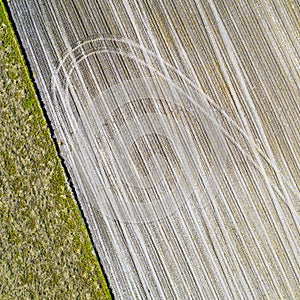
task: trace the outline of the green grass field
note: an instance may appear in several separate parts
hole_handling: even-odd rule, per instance
[[[38,101],[24,60],[3,3],[1,0],[0,8],[0,164],[0,299],[110,299],[110,294],[98,262],[92,251],[92,247],[87,230],[82,220],[78,206],[71,196],[62,167],[56,153],[54,144]]]

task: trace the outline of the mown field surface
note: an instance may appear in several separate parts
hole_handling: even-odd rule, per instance
[[[43,115],[19,47],[2,1],[0,5],[0,161],[0,299],[110,299],[109,291],[97,260],[92,251],[92,246],[85,226],[82,220],[78,206],[72,197],[68,188],[62,167],[56,153],[54,144],[50,137],[50,133]]]
[[[11,0],[8,5],[32,69],[40,93],[77,195],[114,296],[118,299],[190,300],[209,299],[300,299],[300,193],[299,112],[300,52],[299,1],[255,0],[187,0],[183,1],[141,0],[114,1],[110,0]]]

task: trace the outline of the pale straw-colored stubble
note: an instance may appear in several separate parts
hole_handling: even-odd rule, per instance
[[[108,193],[111,187],[107,182],[102,193],[102,198],[98,198],[93,204],[100,208],[100,211],[114,218],[133,223],[140,223],[152,221],[156,219],[160,219],[176,212],[178,208],[185,201],[187,201],[192,191],[198,203],[198,208],[203,209],[207,203],[213,199],[216,192],[216,187],[218,183],[216,177],[222,168],[218,165],[223,164],[226,159],[226,147],[224,143],[222,135],[218,127],[218,123],[212,114],[207,102],[207,98],[203,93],[192,88],[187,88],[188,84],[183,87],[175,84],[169,79],[169,81],[163,78],[159,80],[151,78],[145,78],[124,82],[105,91],[101,96],[91,99],[87,93],[84,98],[90,100],[90,105],[85,102],[85,106],[79,113],[82,119],[87,120],[86,126],[90,126],[85,133],[87,136],[91,134],[89,144],[93,139],[95,143],[93,148],[97,149],[99,141],[99,133],[103,134],[101,131],[104,121],[107,126],[108,124],[107,116],[128,102],[128,95],[131,101],[138,99],[152,99],[157,101],[162,98],[167,100],[167,102],[174,105],[180,106],[198,121],[204,128],[202,144],[198,141],[193,141],[186,128],[177,123],[172,126],[180,128],[181,132],[175,133],[178,135],[163,132],[163,136],[168,136],[177,148],[177,154],[180,150],[179,158],[183,163],[184,172],[189,172],[193,166],[192,172],[198,176],[193,183],[194,185],[190,184],[192,177],[187,175],[188,183],[186,191],[184,187],[185,182],[181,182],[180,191],[183,195],[179,199],[174,197],[168,199],[163,196],[157,201],[159,205],[151,203],[151,198],[136,204],[132,203],[135,199],[130,199],[130,203],[122,203],[123,199],[118,199],[115,195],[107,198],[111,202],[103,202],[105,195],[104,193]],[[183,263],[190,268],[195,268],[195,280],[201,276],[205,267],[199,260],[197,247],[191,238],[188,233],[191,228],[187,224],[183,225],[184,219],[179,217],[181,226],[180,230],[189,241],[189,246],[186,250],[186,256],[190,252],[191,258],[188,258],[189,263]],[[92,192],[100,188],[92,184],[91,179],[97,182],[99,179],[97,172],[92,172],[95,162],[90,164],[87,161],[89,154],[87,153],[81,157],[85,160],[75,162],[75,166],[88,165],[86,169],[87,178],[82,182],[87,182],[92,185]],[[202,177],[198,174],[201,167],[199,163],[201,159],[197,157],[197,152],[201,152],[204,158],[209,155],[201,149],[206,143],[210,145],[210,152],[214,153],[212,162],[208,168],[210,173],[202,173]],[[171,268],[172,263],[168,262],[170,258],[177,260],[177,258],[171,254],[177,246],[173,246],[169,245],[170,241],[165,240],[165,245],[168,249],[168,257],[165,257],[164,268]],[[63,104],[69,108],[67,113],[72,115],[71,119],[76,120],[69,102],[68,96],[64,94],[67,100]],[[169,232],[176,231],[169,224],[162,223],[162,230]],[[81,137],[82,133],[76,125],[72,130],[72,135]],[[167,119],[158,114],[154,120],[152,113],[152,121],[158,123],[160,119],[164,121]],[[121,201],[121,206],[116,209],[112,212],[109,205],[116,206],[115,201],[118,201],[117,206]],[[183,134],[188,134],[183,145],[178,137]],[[194,155],[190,165],[185,159],[188,155]],[[118,157],[114,157],[108,163],[120,163]],[[103,146],[95,152],[99,155],[103,154]],[[140,214],[141,207],[146,212],[141,218]],[[170,131],[168,124],[164,124],[164,130]],[[203,180],[202,188],[198,188],[196,184],[200,184],[200,180]],[[224,281],[219,273],[221,284],[224,288]],[[84,146],[84,139],[76,143]],[[150,132],[158,133],[153,128],[153,123]],[[197,224],[196,217],[192,216],[192,220]],[[160,255],[162,260],[163,253],[167,250],[163,249]],[[192,119],[186,119],[186,124],[190,123]],[[197,225],[198,232],[201,233],[202,229]],[[144,240],[146,236],[142,235],[139,240]],[[150,257],[144,259],[152,263]],[[105,112],[102,108],[105,105],[111,108],[105,108]],[[205,240],[204,236],[200,233],[201,239]],[[216,265],[214,270],[218,273],[218,268]],[[77,108],[82,107],[79,101]],[[84,102],[83,98],[79,98],[80,102]],[[78,147],[82,152],[83,146]],[[171,120],[166,120],[170,123],[175,121]],[[184,149],[179,149],[181,144]],[[116,151],[111,151],[112,156]],[[196,255],[191,255],[193,250]],[[67,76],[67,82],[71,79]],[[157,125],[161,130],[161,124]],[[196,157],[196,163],[192,162]],[[183,285],[188,283],[182,281]],[[198,134],[201,133],[198,127]],[[103,169],[99,167],[99,172]],[[180,175],[177,179],[181,180]],[[150,224],[150,233],[152,225]],[[179,268],[178,264],[175,269]],[[197,190],[201,190],[200,194]],[[198,285],[194,280],[194,284]],[[92,52],[97,54],[97,51]],[[187,90],[184,93],[183,89]],[[70,149],[74,148],[71,145]],[[99,184],[104,184],[98,181]],[[208,282],[211,281],[207,278]],[[206,133],[206,139],[204,138]]]
[[[168,99],[169,102],[175,102],[182,97],[174,97],[173,92],[168,88],[164,88],[165,93],[161,95],[156,93],[157,87],[153,86],[154,78],[146,78],[142,79],[138,79],[131,81],[124,82],[118,85],[116,85],[102,93],[101,95],[91,99],[89,95],[90,104],[88,102],[84,112],[89,115],[93,115],[93,111],[97,116],[93,116],[94,122],[102,125],[94,125],[92,133],[92,137],[98,134],[105,134],[102,130],[104,119],[107,123],[111,113],[121,107],[127,102],[135,101],[143,98],[162,99],[160,98]],[[107,181],[104,185],[105,192],[102,191],[102,195],[100,202],[92,203],[101,209],[99,210],[105,214],[124,221],[134,222],[144,222],[151,221],[155,219],[160,219],[165,216],[177,212],[178,206],[182,205],[183,201],[188,199],[190,191],[191,190],[185,191],[183,185],[181,185],[181,192],[184,197],[179,197],[179,202],[177,197],[170,198],[162,197],[161,196],[159,204],[163,204],[160,206],[146,202],[152,199],[147,199],[145,201],[134,203],[131,198],[129,201],[115,194],[110,193],[107,197],[106,194],[112,186]],[[98,154],[106,156],[112,154],[115,156],[108,159],[108,165],[116,163],[117,165],[125,159],[130,156],[125,153],[131,148],[123,147],[125,155],[122,157],[118,156],[120,148],[111,148],[107,154],[107,151],[111,141],[105,142],[102,137],[101,141],[107,144],[105,148],[101,147]],[[146,122],[133,123],[141,127],[142,133],[136,133],[137,137],[142,134],[158,133],[167,137],[166,133],[161,131],[161,124],[158,124],[157,129],[153,124],[163,117],[160,116],[151,115],[152,124],[149,131],[149,124]],[[200,106],[202,110],[201,114],[203,114],[203,107],[207,97],[202,95],[201,101],[195,101],[195,93],[193,89],[193,93],[189,92],[194,96],[185,97],[191,102],[200,104],[202,102]],[[219,138],[219,144],[215,148],[222,151],[218,153],[221,162],[225,157],[226,150],[224,143]],[[119,181],[124,189],[124,182],[126,182],[126,175],[124,176],[126,172],[123,167]],[[189,147],[183,152],[177,152],[180,158],[184,157],[186,152],[193,150],[193,147]],[[175,146],[180,145],[180,141],[176,141],[176,135],[168,136],[175,141]],[[134,137],[137,127],[130,127],[130,132]],[[104,113],[100,103],[106,103],[108,107],[104,108],[107,112]],[[218,126],[215,120],[209,124],[213,124],[217,129],[219,134],[220,132]],[[172,83],[167,83],[176,90],[180,87],[177,86]],[[122,143],[125,144],[124,138],[125,136],[120,135],[119,137]],[[207,105],[204,110],[207,114],[211,114]],[[185,162],[184,167],[188,170],[190,165]],[[186,140],[185,143],[190,146],[192,141]],[[198,198],[198,204],[203,205],[203,198],[200,202]],[[195,188],[197,182],[196,181],[192,184]],[[96,48],[92,54],[97,54]],[[100,137],[97,137],[97,142],[99,142]],[[81,57],[82,61],[87,57]],[[155,85],[161,85],[157,81]],[[93,109],[88,110],[89,105]],[[153,183],[158,180],[152,179]],[[269,272],[275,281],[270,270]],[[146,123],[146,126],[142,125],[142,123]],[[209,197],[213,197],[212,192]],[[184,132],[181,127],[181,133]],[[226,232],[225,226],[223,232]],[[121,129],[115,128],[116,131]],[[200,99],[198,95],[196,99]],[[200,196],[196,194],[196,198]],[[222,219],[221,215],[218,219]],[[132,174],[128,176],[131,178]],[[108,199],[107,200],[103,202],[104,199]],[[114,126],[116,125],[114,120]],[[170,123],[170,120],[166,121]],[[197,153],[195,151],[191,153]],[[143,186],[143,180],[141,180]],[[210,198],[204,197],[202,197],[208,199]],[[235,259],[238,259],[237,255]],[[131,58],[135,58],[131,56]],[[96,107],[100,107],[100,109]]]
[[[163,218],[176,212],[183,202],[188,200],[193,188],[194,190],[193,196],[197,199],[198,207],[204,208],[205,201],[210,201],[215,197],[216,189],[211,183],[218,184],[216,177],[223,172],[225,166],[212,166],[213,173],[211,177],[203,176],[205,189],[200,189],[202,193],[197,193],[197,184],[200,180],[201,175],[191,184],[192,176],[187,176],[189,185],[185,188],[178,175],[178,180],[181,184],[179,197],[167,198],[163,192],[154,204],[151,198],[134,199],[134,197],[126,198],[126,194],[121,196],[110,191],[121,185],[121,189],[130,188],[133,182],[127,183],[132,174],[126,177],[126,168],[122,168],[122,161],[131,157],[127,147],[123,147],[129,141],[125,140],[126,135],[119,135],[120,141],[115,141],[118,136],[116,132],[121,131],[129,122],[119,120],[112,114],[127,103],[131,104],[135,102],[142,106],[137,100],[150,99],[157,101],[161,99],[167,99],[167,102],[183,106],[185,110],[194,112],[195,103],[198,111],[197,115],[204,124],[210,119],[205,128],[209,134],[212,149],[217,150],[215,164],[226,161],[227,148],[224,143],[219,126],[207,103],[207,97],[193,88],[187,89],[188,82],[181,88],[169,79],[138,78],[134,80],[124,81],[105,90],[98,96],[91,97],[86,86],[77,89],[77,94],[73,92],[72,96],[79,101],[76,106],[83,121],[79,125],[71,106],[68,88],[71,84],[74,68],[65,68],[71,70],[66,76],[66,83],[63,87],[65,103],[70,118],[77,122],[72,131],[72,138],[80,137],[75,143],[78,149],[84,149],[81,145],[89,144],[90,148],[83,152],[82,160],[74,161],[74,168],[79,165],[88,165],[86,177],[80,176],[79,180],[84,182],[91,186],[94,198],[89,193],[89,199],[104,215],[123,221],[134,223],[141,223]],[[199,143],[196,150],[188,131],[184,143],[189,146],[184,149],[184,144],[177,138],[188,130],[180,128],[177,120],[176,125],[181,131],[174,134],[174,128],[169,128],[168,123],[175,122],[161,115],[152,113],[147,115],[153,123],[149,124],[142,116],[137,116],[133,105],[131,109],[134,120],[137,127],[130,127],[130,133],[136,138],[144,134],[157,133],[170,138],[177,148],[177,155],[182,162],[186,172],[190,172],[192,164],[184,160],[186,153],[194,155],[202,149]],[[114,53],[141,62],[138,58],[128,54],[106,49],[98,52],[94,48],[91,54],[81,55],[77,69],[84,61],[89,65],[95,64],[95,57],[109,53],[110,60],[114,61],[110,53]],[[232,239],[226,232],[224,217],[217,212],[217,218],[221,223],[222,233],[226,235],[233,249]],[[225,193],[215,199],[225,204],[220,206],[230,211],[230,206],[225,199]],[[195,159],[193,172],[197,174],[200,158]],[[91,158],[90,151],[94,151],[96,155],[87,164],[87,158]],[[112,136],[102,128],[111,126]],[[211,217],[204,215],[206,222],[213,223]],[[229,220],[238,228],[235,219],[232,215]],[[153,66],[149,66],[152,72],[160,75]],[[243,269],[241,261],[235,253],[235,258]],[[98,78],[92,73],[93,80],[98,84]],[[138,177],[138,185],[143,185],[143,180]],[[108,171],[104,174],[100,174],[103,170],[103,165]],[[224,255],[223,258],[226,265],[230,268]],[[164,123],[164,130],[162,132],[161,119]],[[109,173],[109,168],[113,169],[114,174]],[[119,156],[121,146],[123,157]],[[242,156],[246,154],[241,147]],[[151,178],[153,184],[157,179]],[[237,285],[235,278],[232,284]],[[114,147],[117,142],[122,144]],[[165,264],[169,264],[166,257]],[[183,88],[188,91],[183,93]],[[167,133],[173,130],[173,134]],[[237,157],[234,163],[238,163]],[[204,191],[208,195],[202,195]],[[203,156],[208,155],[202,152]],[[91,61],[86,61],[91,57]],[[214,135],[210,132],[214,130]],[[206,179],[210,177],[210,182]],[[232,184],[232,188],[237,187]]]
[[[86,118],[88,128],[82,128],[76,123],[78,130],[72,130],[72,137],[66,138],[76,143],[69,148],[80,147],[81,144],[93,143],[95,155],[91,164],[100,166],[98,176],[91,173],[80,179],[91,184],[95,193],[89,197],[92,203],[98,207],[101,212],[109,216],[128,222],[145,222],[162,218],[177,211],[180,205],[189,198],[190,194],[194,192],[200,198],[196,189],[201,180],[212,185],[212,180],[209,172],[217,172],[215,160],[210,162],[209,171],[203,169],[202,161],[207,159],[200,143],[206,143],[221,163],[226,160],[226,151],[223,138],[204,94],[190,87],[185,91],[187,84],[183,87],[169,79],[162,79],[146,77],[122,82],[104,91],[99,96],[83,95],[87,98],[83,112]],[[138,173],[136,157],[132,157],[132,148],[136,140],[144,137],[146,143],[144,151],[149,152],[147,156],[150,166],[145,163],[146,159],[141,156],[143,166],[146,170],[147,175]],[[193,128],[176,119],[183,118],[185,113],[197,121],[200,125],[204,134],[199,138],[193,132]],[[171,152],[163,148],[163,143],[156,144],[154,149],[147,137],[152,135],[159,136],[167,139],[172,146]],[[135,106],[143,105],[143,100],[150,100],[157,113],[147,112],[145,107],[143,114],[137,115]],[[65,92],[66,98],[65,104],[72,119],[77,122],[68,92]],[[91,63],[95,63],[95,55],[110,54],[111,50],[97,52],[94,48]],[[131,106],[129,115],[122,120],[122,110],[127,105]],[[174,178],[173,186],[168,183],[165,173],[171,173]],[[67,76],[67,85],[64,89],[67,91],[71,82],[72,70]],[[174,166],[168,155],[174,155],[179,164]],[[170,109],[169,115],[163,112],[163,106],[157,102],[163,101],[166,109]],[[90,59],[90,54],[80,58],[81,62]],[[110,127],[114,132],[111,137],[105,130]],[[119,119],[112,117],[114,113],[119,110]],[[142,149],[137,149],[135,156],[141,155]],[[81,161],[75,161],[75,165],[85,163]],[[144,193],[152,186],[152,192]],[[131,189],[139,189],[135,194]],[[59,80],[58,75],[52,82]],[[53,92],[56,94],[56,82]],[[206,205],[199,199],[202,206]],[[83,157],[89,157],[87,152]],[[181,115],[177,112],[180,107]]]

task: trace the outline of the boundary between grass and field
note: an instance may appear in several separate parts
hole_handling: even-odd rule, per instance
[[[107,287],[103,286],[107,299],[114,299],[110,288],[108,285],[107,277],[103,270],[103,268],[94,243],[93,244],[92,236],[81,206],[78,199],[74,185],[63,158],[60,154],[58,143],[54,135],[54,132],[43,101],[41,95],[35,82],[28,58],[27,59],[26,53],[19,36],[10,11],[8,1],[4,0],[0,0],[0,9],[2,5],[2,18],[0,14],[0,21],[7,23],[7,26],[11,26],[10,35],[7,37],[13,45],[14,55],[14,59],[18,60],[21,64],[26,77],[22,78],[26,83],[30,96],[24,106],[29,107],[33,110],[33,114],[38,115],[38,119],[42,124],[46,122],[48,129],[48,134],[44,138],[52,141],[52,145],[55,151],[55,154],[58,158],[61,167],[63,171],[63,173],[57,184],[64,184],[68,186],[80,212],[80,217],[83,221],[87,233],[98,263],[101,269],[105,282],[106,280]]]

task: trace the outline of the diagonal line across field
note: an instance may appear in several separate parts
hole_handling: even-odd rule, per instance
[[[55,147],[50,135],[49,125],[45,119],[29,73],[7,12],[4,3],[0,0],[0,299],[111,299],[110,294],[99,264],[94,252],[84,223],[77,204],[72,197]]]
[[[299,157],[300,47],[300,7],[297,1],[281,2],[273,0],[255,1],[105,1],[55,0],[51,2],[16,0],[9,4],[16,25],[57,138],[60,142],[60,152],[65,161],[114,296],[119,299],[294,299],[300,298],[300,233]]]

